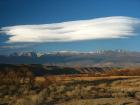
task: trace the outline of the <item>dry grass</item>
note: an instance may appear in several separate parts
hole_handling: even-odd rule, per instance
[[[68,102],[57,104],[55,105],[140,105],[139,101],[136,100],[131,98],[101,98],[99,99],[93,99],[79,100],[73,100]]]
[[[59,86],[61,81],[61,86],[56,87],[59,91],[59,89],[61,90],[57,97],[60,98],[58,102],[57,100],[58,105],[140,105],[139,98],[140,100],[140,92],[139,94],[140,88],[140,76],[118,76],[100,77],[70,77],[56,76],[56,77],[52,77],[52,80],[55,78],[59,84]],[[66,96],[65,100],[63,99],[62,95]],[[57,84],[55,85],[57,86]]]
[[[140,105],[139,101],[140,97],[140,76],[119,76],[99,77],[88,77],[82,76],[84,77],[74,76],[68,76],[64,75],[66,76],[49,76],[48,78],[42,77],[37,77],[35,80],[36,84],[40,85],[43,84],[41,88],[40,92],[34,94],[30,94],[22,96],[16,99],[16,100],[13,105],[62,105]],[[48,81],[52,83],[48,85]],[[44,85],[44,90],[43,88]]]
[[[69,75],[62,75],[46,76],[48,77],[42,76],[37,76],[33,78],[32,77],[29,73],[25,73],[25,77],[20,78],[20,73],[18,73],[18,75],[14,74],[17,79],[18,77],[18,81],[17,81],[9,74],[6,79],[1,79],[0,92],[0,104],[7,105],[140,105],[140,76],[136,76],[118,75],[101,75],[97,76],[85,74]],[[25,80],[22,83],[21,80]]]
[[[62,75],[57,75],[55,76],[49,76],[48,78],[49,80],[57,83],[61,82],[62,83],[67,83],[75,81],[93,81],[102,80],[106,80],[121,79],[128,79],[135,78],[139,78],[140,76],[102,76],[104,77],[100,76],[99,77],[95,76],[97,77],[93,76],[85,76],[79,75],[81,76],[76,76]]]

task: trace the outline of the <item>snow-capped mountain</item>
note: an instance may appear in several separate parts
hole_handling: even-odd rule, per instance
[[[140,52],[132,52],[121,50],[106,50],[108,51],[103,50],[102,51],[88,52],[84,52],[70,51],[66,51],[52,52],[48,53],[32,52],[18,52],[11,54],[7,56],[8,55],[0,55],[0,63],[24,64],[43,64],[64,65],[81,66],[118,66],[129,65],[127,66],[134,65],[140,65]]]

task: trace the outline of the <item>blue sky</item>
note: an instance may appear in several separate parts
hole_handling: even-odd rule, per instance
[[[0,29],[2,30],[3,27],[15,26],[24,25],[33,25],[57,23],[67,22],[72,21],[87,20],[100,18],[109,17],[121,16],[135,18],[140,19],[140,13],[139,15],[140,7],[140,0],[0,0]],[[44,41],[40,43],[41,42],[36,41],[30,42],[32,41],[27,41],[24,38],[22,39],[26,41],[20,42],[14,42],[7,43],[7,40],[12,36],[6,35],[4,35],[8,33],[1,33],[0,36],[0,54],[11,53],[11,52],[20,51],[35,51],[39,52],[39,51],[43,52],[52,51],[69,50],[84,51],[104,50],[117,49],[131,50],[136,51],[140,51],[139,44],[140,46],[140,37],[139,32],[136,33],[138,34],[131,37],[125,38],[101,38],[86,40],[67,41],[67,42],[64,41],[60,42],[54,41],[50,42]],[[137,27],[137,30],[139,30],[139,27]]]

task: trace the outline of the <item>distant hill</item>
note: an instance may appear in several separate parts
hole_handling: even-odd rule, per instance
[[[4,78],[4,74],[6,77],[7,73],[9,76],[14,73],[20,75],[28,74],[32,74],[32,76],[44,76],[61,75],[78,76],[140,76],[140,67],[128,67],[130,68],[124,67],[73,67],[57,66],[50,66],[38,64],[0,64],[0,76],[3,76]]]
[[[65,66],[97,66],[118,66],[139,66],[140,64],[140,52],[133,52],[118,50],[114,50],[116,51],[106,51],[88,52],[78,52],[72,51],[74,52],[65,51],[57,52],[47,53],[43,53],[27,52],[15,53],[8,55],[0,55],[0,63],[3,64],[43,64],[55,66],[60,66],[58,65]]]

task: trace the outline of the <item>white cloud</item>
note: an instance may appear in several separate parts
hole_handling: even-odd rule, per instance
[[[57,42],[72,41],[98,39],[120,38],[125,38],[136,35],[136,31],[135,30],[136,26],[140,24],[140,20],[135,18],[120,16],[111,16],[113,17],[95,18],[97,19],[82,20],[72,21],[57,23],[48,24],[32,25],[21,25],[5,27],[1,28],[1,33],[3,33],[7,35],[10,35],[8,42]]]
[[[37,45],[36,44],[26,43],[28,44],[23,43],[21,44],[14,44],[6,45],[2,45],[0,46],[0,50],[9,49],[14,49],[25,48],[33,46]]]

